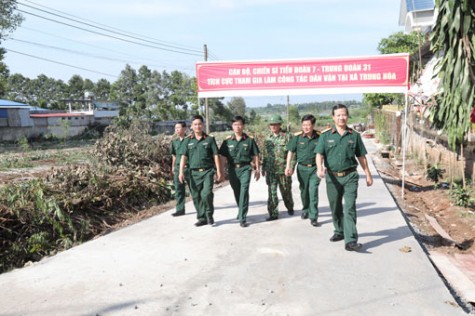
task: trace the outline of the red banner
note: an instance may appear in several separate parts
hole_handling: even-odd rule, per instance
[[[198,97],[253,96],[280,95],[325,94],[352,93],[365,93],[378,92],[385,93],[398,92],[405,93],[408,89],[408,78],[409,54],[390,54],[367,57],[304,60],[249,61],[223,62],[200,62],[196,64],[198,91]]]

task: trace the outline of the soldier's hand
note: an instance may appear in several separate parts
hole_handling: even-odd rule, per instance
[[[264,170],[263,169],[261,173],[264,178],[266,175],[266,171]]]
[[[366,180],[367,184],[368,187],[372,185],[373,183],[373,179],[371,175],[368,175]]]
[[[255,175],[254,176],[256,181],[258,181],[260,178],[260,172],[259,171],[255,171]]]
[[[293,169],[289,168],[286,168],[285,173],[286,176],[292,176],[293,174]]]
[[[180,173],[178,178],[179,178],[180,183],[184,183],[185,182],[185,178],[183,173]]]
[[[326,170],[324,167],[323,169],[319,169],[317,172],[317,174],[320,178],[324,178],[325,176]]]
[[[221,172],[217,172],[217,176],[216,181],[218,183],[222,181],[222,176]]]

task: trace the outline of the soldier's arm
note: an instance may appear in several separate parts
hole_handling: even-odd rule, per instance
[[[187,160],[187,156],[182,154],[180,162],[179,177],[179,181],[182,183],[184,183],[185,180],[184,171]]]
[[[174,155],[172,155],[172,166],[171,173],[174,174],[175,172],[176,156]]]
[[[294,153],[290,151],[288,151],[287,156],[286,167],[285,174],[288,176],[292,176],[294,170],[291,165],[292,165],[292,161],[294,156]]]
[[[363,169],[366,175],[366,178],[367,186],[371,186],[373,183],[373,179],[370,171],[367,162],[366,156],[359,156],[361,157],[357,157],[361,166]]]
[[[218,154],[216,154],[215,156],[214,154],[214,159],[217,171],[217,182],[220,182],[222,179],[222,168],[220,159]]]
[[[316,155],[317,174],[320,178],[324,178],[325,176],[326,170],[323,166],[323,163],[324,157],[322,154],[318,153]]]
[[[255,166],[256,170],[255,168],[255,173],[254,178],[255,176],[256,181],[258,181],[260,177],[260,167],[259,156],[258,154],[253,157]]]

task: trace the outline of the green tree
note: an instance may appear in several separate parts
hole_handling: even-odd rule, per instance
[[[0,7],[0,46],[4,40],[7,39],[11,32],[12,32],[22,23],[23,19],[22,15],[18,13],[14,13],[17,7],[17,2],[10,0],[2,0]],[[3,61],[6,51],[0,47],[0,97],[2,97],[6,94],[7,84],[7,79],[9,75],[9,71],[7,65]]]
[[[413,32],[409,34],[405,34],[402,32],[392,33],[388,38],[381,39],[377,47],[378,51],[382,54],[407,53],[412,53],[416,51],[420,44],[420,34],[416,32]],[[387,93],[369,93],[363,95],[363,102],[373,107],[379,108],[384,105],[389,104],[403,104],[405,103],[403,94]],[[411,71],[410,71],[412,77],[421,66],[410,62]]]
[[[405,34],[402,32],[392,33],[388,38],[381,39],[377,47],[378,51],[382,54],[409,53],[413,53],[419,46],[419,42],[420,34],[417,32],[413,32],[409,34]]]
[[[99,79],[94,86],[93,91],[95,95],[96,100],[107,101],[109,101],[110,97],[111,83],[106,79]]]
[[[290,122],[293,127],[298,128],[299,125],[300,127],[301,119],[300,114],[297,106],[295,105],[290,105],[289,108],[289,116]]]
[[[218,121],[226,122],[230,122],[234,115],[234,113],[226,106],[222,103],[223,98],[210,98],[208,99],[208,103],[210,114],[210,124],[213,124],[213,122]]]
[[[125,69],[121,71],[119,78],[112,84],[111,91],[111,99],[119,103],[120,109],[120,114],[124,115],[129,112],[129,109],[133,111],[133,105],[137,97],[136,89],[138,80],[136,71],[130,65],[126,65]]]
[[[7,98],[27,103],[34,106],[47,107],[53,109],[66,109],[66,104],[60,100],[68,98],[68,86],[61,80],[57,80],[48,77],[42,74],[35,79],[30,79],[20,74],[14,74],[8,77],[8,91]]]
[[[85,90],[84,89],[84,79],[79,75],[73,75],[68,82],[69,91],[69,95],[68,98],[73,99],[83,99]]]
[[[84,93],[87,92],[93,92],[95,87],[95,85],[91,80],[86,78],[83,83],[83,89]],[[84,95],[83,96],[84,98]]]
[[[393,93],[367,93],[363,95],[363,103],[376,108],[381,108],[381,106],[389,104],[404,104],[404,96],[403,94]]]
[[[6,39],[7,39],[10,33],[12,32],[22,23],[23,19],[22,15],[18,13],[14,13],[17,8],[17,1],[13,0],[2,0],[0,8],[0,44]]]
[[[246,108],[246,104],[243,98],[241,97],[233,97],[227,104],[228,107],[234,115],[238,115],[244,117],[245,115]]]
[[[4,58],[5,49],[1,48],[0,49],[0,97],[4,97],[7,91],[7,79],[9,75],[9,70],[6,64],[2,62],[1,62]]]
[[[435,127],[442,129],[447,133],[449,145],[455,149],[458,143],[462,142],[470,127],[470,111],[474,105],[475,79],[475,6],[474,0],[447,1],[435,0],[435,8],[437,13],[437,19],[431,37],[431,50],[441,57],[435,70],[440,80],[439,89],[440,93],[436,96],[437,104],[431,108],[431,118]]]
[[[8,99],[15,100],[21,102],[27,102],[28,92],[28,87],[30,84],[30,79],[23,76],[23,75],[16,73],[8,77],[7,84],[7,88],[8,92],[6,96]]]

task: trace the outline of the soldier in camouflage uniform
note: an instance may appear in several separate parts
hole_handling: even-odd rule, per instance
[[[289,215],[294,215],[294,204],[292,194],[292,181],[291,177],[285,175],[287,151],[288,153],[287,146],[291,138],[291,134],[282,130],[281,125],[283,121],[280,115],[273,115],[270,120],[269,125],[271,132],[271,134],[265,139],[262,163],[262,175],[266,177],[266,183],[268,186],[268,209],[269,217],[265,219],[269,221],[275,220],[279,217],[278,204],[277,187],[279,187],[285,205]]]

